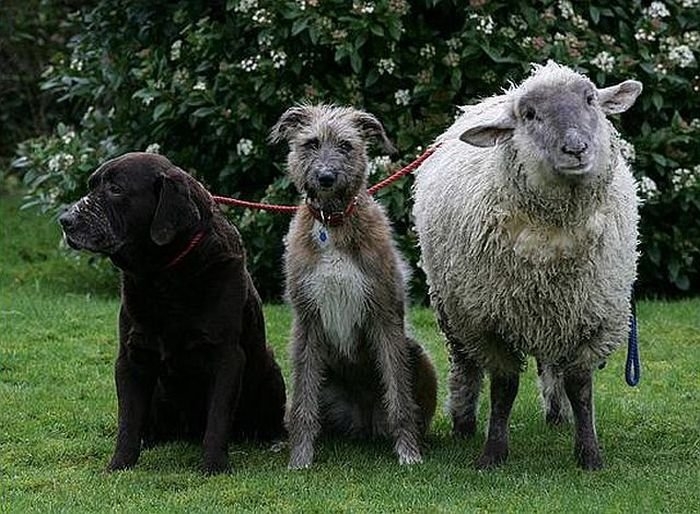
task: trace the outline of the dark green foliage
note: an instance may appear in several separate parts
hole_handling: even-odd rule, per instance
[[[700,133],[697,54],[700,43],[698,10],[691,1],[644,6],[638,1],[624,3],[551,1],[519,2],[473,0],[467,4],[449,0],[350,2],[338,0],[255,0],[146,2],[141,0],[109,0],[81,10],[72,25],[75,35],[47,73],[41,86],[84,115],[79,125],[58,127],[56,135],[21,144],[15,165],[31,188],[29,201],[56,210],[82,193],[87,173],[104,159],[128,150],[143,150],[154,144],[177,164],[194,173],[216,193],[274,202],[296,202],[296,194],[283,175],[285,148],[266,144],[267,132],[286,107],[303,100],[353,104],[379,116],[399,150],[390,169],[411,160],[451,123],[457,106],[497,92],[527,75],[530,63],[552,58],[587,73],[602,87],[631,77],[643,81],[646,89],[636,106],[615,122],[636,149],[633,165],[644,187],[640,291],[669,295],[700,290]],[[248,245],[252,271],[265,298],[277,298],[280,291],[282,238],[288,223],[288,217],[250,211],[230,210]],[[410,182],[408,178],[378,195],[394,221],[400,246],[414,265],[418,255],[410,218]],[[414,298],[425,298],[421,273],[414,274]]]

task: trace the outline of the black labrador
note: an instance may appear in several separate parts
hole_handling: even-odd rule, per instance
[[[246,268],[244,247],[238,231],[227,221],[203,186],[160,154],[129,153],[103,164],[89,177],[89,193],[58,218],[70,247],[107,255],[121,271],[122,301],[119,317],[119,352],[115,367],[119,424],[115,453],[107,469],[118,470],[135,466],[141,449],[166,440],[203,440],[204,472],[219,473],[228,467],[228,441],[243,439],[274,439],[284,435],[285,388],[281,372],[266,341],[261,301]]]

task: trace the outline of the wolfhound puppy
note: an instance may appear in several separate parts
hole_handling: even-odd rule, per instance
[[[380,122],[371,114],[347,107],[300,105],[287,110],[272,129],[270,139],[274,142],[285,140],[289,143],[288,174],[307,201],[292,220],[286,240],[285,262],[286,290],[294,315],[291,342],[291,355],[293,363],[293,394],[287,418],[290,441],[290,469],[308,468],[313,460],[315,440],[321,431],[354,437],[388,436],[393,438],[395,450],[402,465],[422,462],[422,440],[434,413],[436,402],[436,377],[430,358],[420,345],[405,332],[405,279],[408,271],[393,242],[390,224],[383,210],[366,192],[368,158],[366,150],[369,140],[376,139],[389,151],[393,149]]]

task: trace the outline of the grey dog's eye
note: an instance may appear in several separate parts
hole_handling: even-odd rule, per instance
[[[312,149],[317,149],[319,146],[319,142],[318,138],[313,138],[306,140],[303,144],[304,148],[314,150]]]
[[[350,142],[346,141],[343,141],[339,142],[339,149],[345,153],[349,153],[353,150],[353,146]]]

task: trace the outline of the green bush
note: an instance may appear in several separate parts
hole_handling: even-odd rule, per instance
[[[266,144],[267,131],[286,108],[301,99],[357,105],[379,116],[401,153],[388,168],[410,161],[452,121],[457,106],[492,94],[527,75],[530,63],[554,59],[587,73],[601,87],[632,77],[643,81],[646,90],[634,108],[616,121],[626,139],[644,197],[640,283],[641,292],[668,295],[700,290],[700,145],[698,53],[700,47],[698,1],[654,2],[646,8],[637,0],[618,5],[600,1],[469,1],[427,1],[255,0],[149,2],[134,0],[102,0],[75,19],[76,35],[46,73],[43,87],[86,114],[76,127],[60,126],[56,134],[21,144],[16,162],[31,189],[29,201],[56,211],[83,192],[87,172],[104,159],[128,150],[157,150],[204,181],[216,193],[274,202],[295,202],[296,194],[283,174],[285,148]],[[249,251],[251,268],[263,294],[270,299],[280,294],[282,238],[289,220],[286,216],[232,209],[229,214],[242,230]],[[410,177],[378,194],[394,222],[400,246],[415,265],[418,255],[415,236],[410,229]],[[414,298],[424,298],[422,274],[414,274]],[[387,158],[376,156],[381,169]]]

